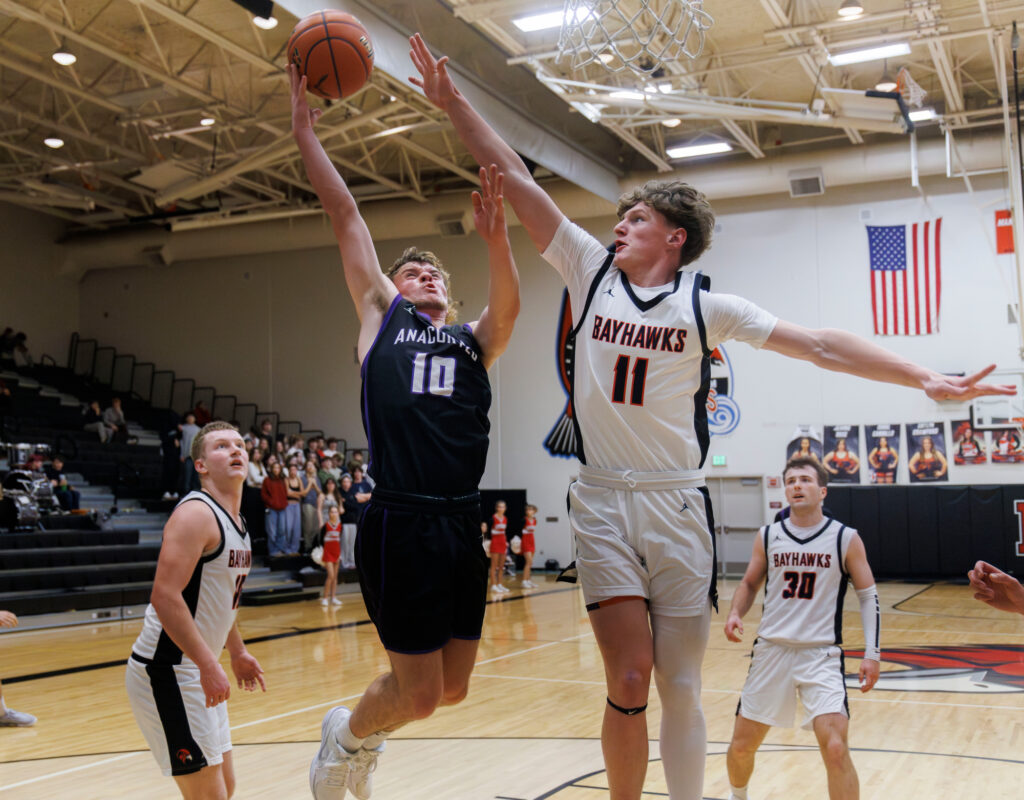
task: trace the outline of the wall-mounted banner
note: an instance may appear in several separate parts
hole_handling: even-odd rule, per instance
[[[992,432],[992,451],[991,458],[993,463],[1015,463],[1024,462],[1024,447],[1022,447],[1022,438],[1020,429],[1016,427],[1010,427]]]
[[[897,468],[899,462],[900,430],[899,424],[883,424],[879,425],[868,426],[866,430],[866,447],[868,454],[868,468],[871,484],[895,484]]]
[[[799,425],[794,432],[793,436],[786,448],[786,456],[787,460],[796,456],[809,456],[821,463],[823,455],[823,449],[820,435],[814,427],[809,425]]]
[[[987,461],[985,441],[985,434],[974,430],[970,420],[953,420],[951,423],[954,463],[958,465],[968,465],[983,464]]]
[[[830,483],[860,484],[860,466],[859,451],[860,427],[856,425],[826,425],[824,429],[824,451],[823,464],[830,475]]]
[[[908,464],[910,483],[933,482],[948,482],[948,464],[946,458],[944,422],[926,422],[906,425],[907,449],[910,454]]]
[[[1014,253],[1014,238],[1013,231],[1012,214],[1010,210],[995,210],[995,216],[996,238],[997,254],[1001,254]]]

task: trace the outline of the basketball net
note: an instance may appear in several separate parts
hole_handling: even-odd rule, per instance
[[[665,61],[677,61],[684,56],[692,60],[699,56],[704,46],[705,33],[715,21],[702,8],[703,0],[564,0],[563,20],[559,41],[558,61],[568,54],[571,70],[577,71],[594,62],[614,73],[629,69],[640,74],[649,75],[659,69]]]
[[[908,107],[920,108],[927,93],[910,75],[909,70],[904,66],[899,71],[896,78],[897,84],[897,90],[902,96],[904,101]]]

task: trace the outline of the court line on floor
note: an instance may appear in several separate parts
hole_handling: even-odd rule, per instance
[[[45,780],[89,769],[136,756],[150,751],[147,750],[143,751],[135,751],[115,756],[96,762],[92,762],[74,767],[68,768],[44,775],[34,777],[0,787],[0,792],[39,782]],[[76,756],[55,756],[55,758],[67,758]]]

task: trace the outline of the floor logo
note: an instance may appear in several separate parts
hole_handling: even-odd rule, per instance
[[[882,672],[874,689],[886,691],[950,692],[967,693],[1013,693],[1024,692],[1024,646],[984,645],[952,646],[887,648],[882,651],[882,661],[903,665],[909,669]],[[849,687],[858,687],[858,675],[846,675],[846,682]],[[846,650],[848,657],[863,658],[863,650]]]

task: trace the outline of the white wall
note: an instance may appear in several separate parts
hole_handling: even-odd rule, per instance
[[[1024,370],[1017,352],[1017,330],[1007,320],[1009,258],[993,255],[993,212],[1004,198],[997,182],[968,195],[960,182],[937,179],[925,184],[926,200],[904,183],[832,190],[822,197],[798,201],[782,196],[716,203],[721,229],[700,267],[712,276],[714,290],[739,293],[788,320],[808,326],[845,328],[874,340],[909,359],[945,372],[972,370],[990,361]],[[320,248],[292,253],[185,263],[162,269],[137,268],[90,272],[81,284],[81,333],[269,409],[361,444],[357,368],[354,359],[356,320],[342,281],[336,249]],[[493,436],[483,487],[525,488],[540,510],[539,562],[551,556],[565,564],[571,554],[563,499],[576,462],[549,456],[541,444],[566,403],[556,375],[555,340],[561,288],[557,275],[538,257],[521,227],[512,229],[512,239],[522,278],[522,311],[510,347],[490,374],[494,385]],[[727,454],[728,467],[708,470],[713,477],[779,474],[786,445],[797,424],[914,422],[966,416],[966,406],[933,403],[920,392],[829,373],[739,344],[726,345],[735,373],[735,396],[743,416],[735,433],[712,439],[712,452]],[[940,334],[918,338],[872,337],[864,210],[873,224],[896,224],[943,216],[943,309]],[[464,301],[459,318],[471,321],[486,302],[486,252],[475,235],[464,239],[397,239],[377,243],[382,263],[390,263],[408,243],[436,250],[454,274],[454,295]],[[992,465],[971,468],[950,466],[953,482],[1011,482],[1024,480],[1022,467]],[[579,220],[604,242],[609,240],[614,217]]]
[[[78,320],[78,287],[76,278],[59,275],[57,247],[54,243],[65,223],[54,217],[0,202],[0,330],[8,326],[26,333],[30,352],[37,359],[45,353],[54,357],[61,366],[66,362],[70,334],[76,329]]]

